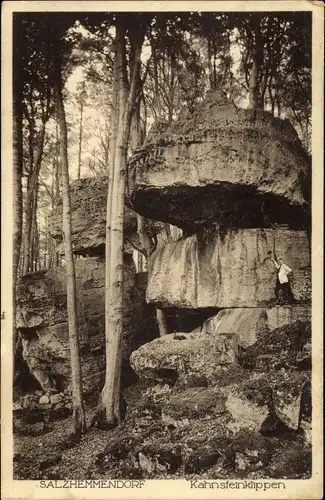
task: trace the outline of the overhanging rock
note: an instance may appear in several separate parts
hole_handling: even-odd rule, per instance
[[[169,243],[157,249],[151,258],[151,271],[149,275],[147,291],[147,301],[161,307],[199,308],[210,307],[224,308],[245,307],[259,307],[273,304],[275,300],[275,288],[277,273],[271,256],[274,248],[278,258],[282,257],[292,270],[291,286],[296,302],[310,301],[310,259],[308,239],[304,231],[261,229],[240,229],[223,232],[213,230],[207,234],[198,234]]]
[[[150,140],[148,144],[133,155],[129,163],[129,191],[132,204],[136,211],[150,218],[168,222],[183,228],[194,230],[202,224],[221,223],[238,227],[268,227],[270,220],[295,227],[305,216],[302,208],[310,196],[310,177],[309,160],[290,121],[275,118],[266,112],[256,111],[254,117],[251,111],[237,108],[219,92],[209,93],[205,100],[197,106],[192,114],[187,113],[173,124],[163,133]]]

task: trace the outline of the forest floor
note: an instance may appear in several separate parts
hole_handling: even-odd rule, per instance
[[[47,430],[39,435],[22,435],[14,431],[14,448],[13,467],[15,480],[60,480],[111,479],[142,479],[142,473],[122,457],[127,445],[125,440],[132,436],[131,442],[138,437],[151,436],[151,428],[157,425],[153,417],[146,418],[144,423],[141,417],[143,410],[143,401],[140,396],[142,388],[135,385],[126,390],[125,396],[129,410],[125,419],[121,425],[111,430],[103,430],[90,426],[96,411],[95,405],[85,407],[87,431],[81,438],[79,443],[69,444],[69,438],[71,431],[71,417],[52,421],[47,426]],[[105,459],[105,450],[114,448],[118,459]],[[180,478],[180,475],[169,473],[168,478]],[[168,477],[160,474],[160,478]]]
[[[180,467],[177,449],[184,438],[181,431],[168,429],[157,416],[154,407],[148,404],[148,399],[140,398],[144,388],[136,385],[129,388],[125,394],[128,407],[126,418],[121,425],[111,430],[101,430],[90,425],[96,410],[96,406],[86,408],[87,431],[82,437],[80,442],[72,446],[67,444],[71,429],[71,417],[49,423],[47,431],[37,436],[14,434],[14,479],[25,480],[146,479],[208,479],[215,476],[219,479],[240,478],[272,478],[301,479],[310,477],[311,465],[311,450],[304,445],[300,438],[295,440],[273,437],[265,449],[265,438],[244,432],[235,445],[242,456],[247,447],[255,450],[255,455],[261,455],[266,461],[262,468],[250,467],[243,471],[226,462],[216,462],[211,454],[210,444],[218,433],[219,421],[198,422],[197,426],[185,430],[185,438],[195,443],[198,455],[190,466]],[[152,467],[154,456],[160,456],[161,465],[158,469]],[[143,459],[140,469],[134,457],[139,457],[139,449]],[[269,445],[273,448],[272,457],[267,458]],[[201,461],[204,457],[208,460],[202,469]],[[219,439],[218,448],[222,445]]]
[[[15,449],[14,458],[14,479],[36,480],[45,479],[56,479],[60,480],[69,479],[84,479],[89,476],[90,468],[97,454],[104,450],[107,444],[108,432],[95,428],[89,428],[86,434],[82,436],[80,443],[76,444],[70,448],[66,448],[66,442],[71,430],[71,416],[63,420],[51,422],[50,431],[39,436],[25,436],[14,434]],[[87,426],[89,427],[96,408],[86,408],[86,414]]]

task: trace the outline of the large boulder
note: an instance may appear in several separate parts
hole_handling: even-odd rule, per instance
[[[107,192],[108,188],[107,183],[107,177],[101,177],[97,178],[86,178],[74,181],[71,185],[71,207],[73,250],[75,254],[86,255],[95,255],[104,254],[105,241],[106,209]],[[50,218],[49,230],[50,234],[57,242],[60,246],[62,243],[62,200],[56,206]],[[137,228],[137,224],[136,213],[127,207],[125,207],[124,224],[124,230],[127,237],[131,238],[136,234]],[[126,241],[124,252],[132,253],[133,249]]]
[[[296,302],[310,301],[310,252],[306,232],[280,229],[244,229],[230,230],[224,232],[216,230],[191,236],[159,247],[151,257],[150,270],[147,291],[147,300],[160,307],[201,308],[212,307],[222,308],[243,307],[258,307],[272,304],[275,300],[276,269],[272,260],[272,252],[274,248],[279,259],[280,255],[292,269],[291,286]]]
[[[310,305],[302,304],[304,305],[290,305],[278,307],[260,308],[243,308],[223,309],[217,315],[210,318],[203,323],[201,329],[205,333],[236,333],[239,339],[239,343],[244,347],[255,343],[257,339],[274,330],[285,325],[290,325],[299,320],[304,321],[311,320],[311,309]]]
[[[219,370],[237,363],[238,345],[238,340],[236,335],[232,334],[217,334],[213,335],[209,334],[202,334],[195,331],[190,333],[183,333],[178,335],[168,334],[162,337],[156,339],[142,346],[137,350],[132,353],[130,359],[131,365],[140,377],[159,380],[166,380],[169,382],[176,382],[177,379],[188,374],[203,376],[206,380],[211,381]]]
[[[70,387],[70,356],[68,336],[66,285],[66,267],[57,267],[48,270],[26,275],[21,279],[18,289],[17,324],[22,336],[23,357],[32,373],[45,391],[64,390]],[[82,360],[82,373],[85,394],[96,394],[101,389],[105,370],[104,297],[104,284],[105,262],[101,257],[82,258],[75,262],[77,291],[78,330]],[[144,290],[135,286],[135,267],[131,256],[125,254],[124,259],[123,336],[123,358],[125,366],[129,365],[128,360],[131,352],[144,342],[152,339],[157,333],[152,324],[148,333],[145,317],[148,313],[144,298]]]
[[[310,162],[290,121],[275,118],[268,112],[238,109],[220,92],[208,93],[206,99],[191,112],[185,113],[163,133],[158,134],[132,156],[129,163],[129,188],[131,202],[136,211],[150,218],[165,221],[186,229],[217,222],[231,223],[237,227],[267,227],[269,220],[295,226],[300,224],[304,212],[301,208],[310,197]]]

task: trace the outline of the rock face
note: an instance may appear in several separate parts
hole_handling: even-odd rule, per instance
[[[74,181],[71,185],[71,203],[72,225],[73,249],[75,254],[86,255],[98,255],[104,253],[105,239],[106,206],[107,194],[107,177],[101,177],[99,178],[86,178]],[[62,203],[59,203],[55,208],[50,220],[50,234],[59,244],[62,243]],[[125,225],[125,234],[131,237],[136,233],[137,225],[136,214],[126,206],[124,223]],[[125,251],[132,253],[133,248],[126,244]]]
[[[304,231],[261,229],[241,229],[237,230],[229,230],[224,233],[214,230],[207,234],[197,234],[160,247],[151,257],[151,270],[148,281],[147,300],[161,307],[176,307],[192,308],[215,307],[221,308],[238,307],[256,307],[272,303],[275,297],[275,286],[277,274],[272,258],[272,252],[275,247],[276,256],[281,256],[292,269],[291,287],[296,301],[303,302],[310,300],[310,257],[308,239]]]
[[[234,223],[236,227],[263,227],[264,215],[277,222],[294,224],[302,213],[301,208],[305,200],[309,201],[309,185],[310,181],[309,164],[298,137],[290,122],[274,118],[268,112],[256,112],[253,117],[251,111],[238,109],[219,92],[209,93],[205,100],[197,106],[192,114],[186,114],[148,144],[130,159],[129,180],[131,200],[136,211],[148,217],[169,222],[183,228],[199,228],[202,224],[218,222]]]
[[[70,386],[70,369],[66,299],[66,272],[64,267],[57,267],[46,271],[42,271],[24,276],[19,286],[17,316],[17,323],[22,336],[23,356],[32,373],[39,382],[44,391],[56,389],[61,391]],[[75,262],[77,284],[78,326],[82,359],[82,371],[85,394],[98,393],[102,386],[105,367],[104,302],[104,260],[99,257],[79,259]],[[143,342],[153,338],[156,334],[155,328],[151,328],[151,338],[146,329],[146,322],[142,317],[148,313],[144,301],[144,291],[136,288],[135,281],[135,267],[131,256],[125,255],[124,260],[124,314],[123,325],[124,329],[123,352],[124,364],[128,365],[129,354]]]

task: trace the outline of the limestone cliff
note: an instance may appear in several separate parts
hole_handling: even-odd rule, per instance
[[[221,308],[238,307],[255,307],[273,303],[275,298],[274,291],[277,273],[272,260],[272,254],[274,247],[277,256],[282,258],[294,270],[291,281],[294,297],[299,302],[310,301],[310,259],[308,239],[306,233],[302,231],[264,229],[234,229],[224,232],[212,231],[207,234],[197,234],[160,247],[152,256],[147,291],[147,300],[161,307],[176,307],[192,308],[215,307]]]

